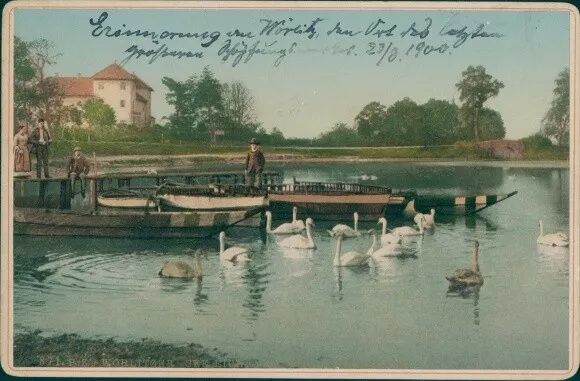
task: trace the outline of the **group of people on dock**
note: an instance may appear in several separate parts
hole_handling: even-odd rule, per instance
[[[50,146],[52,142],[52,137],[43,118],[37,119],[37,128],[29,135],[27,124],[20,124],[18,131],[15,135],[13,140],[14,168],[15,176],[22,177],[31,175],[32,168],[31,161],[31,155],[34,154],[36,158],[36,176],[40,179],[43,172],[46,179],[51,178],[49,170],[49,164]],[[247,155],[245,163],[245,182],[247,186],[260,189],[262,184],[262,174],[265,164],[265,158],[263,153],[260,149],[260,144],[258,140],[254,138],[249,141],[250,146],[250,150]],[[90,172],[90,164],[86,157],[82,154],[80,147],[76,146],[73,150],[73,154],[67,159],[66,169],[67,175],[70,179],[71,189],[71,197],[74,197],[74,185],[76,180],[80,179],[82,196],[84,197],[86,188],[84,178]]]
[[[37,127],[30,135],[28,132],[28,126],[20,123],[18,131],[15,135],[13,140],[14,168],[15,176],[30,176],[32,170],[31,159],[33,153],[36,157],[36,174],[39,179],[44,172],[44,178],[50,179],[49,164],[50,146],[52,142],[52,137],[43,118],[37,119]],[[84,178],[90,171],[90,163],[82,153],[80,147],[76,146],[73,150],[73,154],[67,159],[66,169],[67,175],[70,179],[71,193],[71,197],[74,196],[74,185],[76,180],[80,179],[81,194],[84,198],[86,189]]]

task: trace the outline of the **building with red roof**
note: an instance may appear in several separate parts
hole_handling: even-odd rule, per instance
[[[63,93],[63,105],[78,105],[93,97],[98,97],[114,109],[118,123],[124,123],[145,126],[153,124],[155,119],[151,116],[151,94],[153,89],[136,75],[127,71],[120,64],[114,63],[90,77],[62,77],[58,76],[54,77]]]

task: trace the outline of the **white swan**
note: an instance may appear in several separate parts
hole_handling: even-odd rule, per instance
[[[455,270],[451,276],[446,276],[446,279],[452,284],[466,286],[475,285],[479,285],[483,284],[483,277],[480,271],[478,260],[478,251],[479,243],[476,239],[474,242],[473,240],[472,265],[472,269],[459,269]]]
[[[203,273],[202,266],[200,258],[202,254],[207,260],[207,254],[202,252],[198,249],[194,254],[195,269],[187,263],[183,261],[166,261],[163,266],[158,275],[163,277],[186,278],[203,278]]]
[[[291,222],[282,224],[275,229],[272,229],[272,214],[270,211],[266,211],[266,232],[269,234],[292,234],[300,232],[305,229],[298,224],[295,224]]]
[[[400,236],[395,235],[391,233],[387,233],[387,221],[385,217],[381,217],[378,221],[378,223],[382,223],[382,227],[381,244],[383,245],[400,244],[402,240],[401,240]]]
[[[408,226],[397,227],[397,228],[391,230],[392,234],[399,236],[415,236],[422,235],[424,234],[425,222],[425,217],[423,216],[423,217],[418,219],[419,221],[418,225],[419,229],[420,230],[416,230],[415,228]]]
[[[373,258],[386,257],[394,257],[403,256],[404,252],[403,247],[400,243],[393,243],[382,246],[375,250],[376,242],[377,242],[376,231],[372,230],[368,232],[373,236],[373,243],[367,254],[372,256]]]
[[[312,249],[317,248],[313,240],[311,233],[311,226],[314,226],[313,220],[310,218],[306,218],[306,237],[299,235],[294,235],[286,238],[279,242],[279,246],[286,248],[291,248]]]
[[[330,235],[334,237],[338,234],[340,234],[347,238],[360,236],[360,232],[358,230],[358,221],[359,217],[358,212],[353,212],[354,224],[354,229],[344,224],[338,224],[333,227],[332,230],[328,231]]]
[[[367,265],[369,260],[371,259],[371,255],[368,254],[364,254],[352,251],[344,254],[340,254],[343,237],[339,232],[335,237],[337,241],[336,249],[334,258],[333,262],[334,266],[338,266],[342,267],[347,266],[358,266]],[[373,249],[372,245],[369,250]],[[374,247],[375,242],[373,242]]]
[[[231,247],[225,250],[225,232],[221,231],[219,235],[220,249],[220,259],[226,261],[234,262],[235,261],[241,261],[247,259],[247,248],[237,247]]]
[[[567,247],[569,244],[568,236],[564,233],[560,232],[547,234],[544,234],[543,220],[539,220],[540,233],[537,239],[537,244],[543,245],[554,246],[558,246]]]
[[[425,218],[425,223],[424,227],[427,228],[433,228],[435,224],[434,218],[435,216],[435,209],[432,208],[430,211],[430,214],[417,213],[414,217],[414,220],[417,225],[419,225],[419,222],[421,218]]]

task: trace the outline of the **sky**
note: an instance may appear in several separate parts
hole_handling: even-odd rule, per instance
[[[432,98],[459,102],[459,93],[455,86],[468,66],[483,65],[488,73],[505,84],[497,97],[491,99],[484,105],[500,112],[503,118],[508,139],[518,139],[539,132],[542,117],[549,108],[557,74],[570,65],[570,40],[572,13],[566,9],[514,9],[498,11],[491,9],[399,9],[404,4],[373,3],[374,9],[346,9],[332,3],[318,4],[322,8],[250,9],[228,9],[190,8],[152,8],[149,2],[149,9],[128,9],[112,8],[113,2],[89,8],[68,9],[46,8],[41,9],[19,8],[14,10],[14,34],[26,41],[45,38],[54,43],[54,51],[61,54],[57,63],[49,68],[49,74],[64,76],[91,76],[114,62],[121,63],[129,72],[133,72],[153,88],[152,113],[159,123],[174,110],[165,102],[166,88],[161,81],[165,75],[180,81],[199,73],[208,65],[220,82],[242,81],[254,97],[256,118],[269,131],[276,126],[288,137],[315,137],[341,122],[352,125],[356,116],[366,104],[376,100],[387,107],[407,96],[420,105]],[[139,55],[135,52],[157,51],[164,46],[170,52],[190,53],[190,57]],[[127,31],[155,31],[156,36],[123,35]],[[241,48],[245,46],[260,50],[251,56]],[[107,37],[118,29],[122,35]],[[201,35],[187,38],[186,33]]]

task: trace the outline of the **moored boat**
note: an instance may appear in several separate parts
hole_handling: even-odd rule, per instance
[[[254,189],[245,185],[225,184],[212,184],[204,186],[190,185],[164,184],[157,189],[155,196],[159,201],[160,208],[168,209],[167,207],[174,209],[206,211],[216,211],[243,210],[268,206],[268,200],[266,192]]]
[[[111,212],[82,212],[67,210],[63,210],[28,208],[14,208],[14,234],[21,235],[68,236],[86,236],[132,238],[198,238],[209,237],[230,226],[234,225],[259,213],[263,208],[222,212],[199,212],[195,211],[181,212],[139,212],[133,211]]]
[[[268,186],[268,195],[271,213],[279,216],[292,215],[292,207],[297,206],[300,216],[307,216],[315,219],[344,221],[352,219],[353,212],[358,212],[361,221],[376,220],[384,215],[391,193],[391,189],[386,187],[347,183],[302,182],[296,181],[291,184],[277,184]]]
[[[112,189],[97,195],[97,202],[99,206],[114,208],[127,208],[129,209],[157,207],[157,201],[154,196],[133,190],[122,189],[118,188],[119,189]]]

